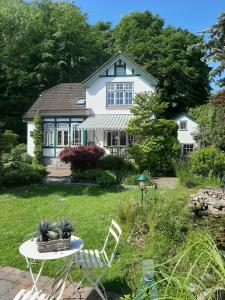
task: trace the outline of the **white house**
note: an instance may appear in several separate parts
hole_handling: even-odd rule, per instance
[[[186,113],[183,112],[174,118],[174,119],[178,125],[178,139],[182,146],[182,156],[186,156],[192,152],[197,146],[197,144],[194,138],[194,134],[197,133],[199,125],[196,122],[191,116]]]
[[[33,117],[37,114],[41,115],[43,123],[43,140],[44,144],[43,153],[44,163],[53,163],[57,158],[60,151],[64,148],[69,146],[86,145],[97,145],[105,148],[107,153],[116,154],[120,155],[125,153],[127,148],[133,141],[133,137],[125,132],[127,126],[129,121],[132,117],[130,110],[135,94],[146,91],[152,93],[155,91],[158,80],[125,55],[119,52],[81,83],[64,83],[57,85],[42,93],[24,116],[24,119],[27,123],[27,145],[29,154],[33,156],[34,146],[32,132],[34,130]],[[193,143],[189,136],[187,141],[183,140],[183,135],[179,133],[179,140],[181,137],[181,143],[186,144]],[[177,122],[181,122],[178,117]],[[189,124],[187,128],[189,132]]]

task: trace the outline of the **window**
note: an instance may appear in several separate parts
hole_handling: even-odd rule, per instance
[[[130,134],[125,133],[127,132],[121,131],[105,131],[105,135],[104,133],[105,139],[105,146],[114,146],[118,147],[127,146],[132,144],[134,139],[133,140],[133,136]]]
[[[52,123],[45,123],[44,126],[44,146],[53,146],[54,144],[54,124]]]
[[[123,66],[116,66],[116,70],[115,68],[116,72],[116,76],[121,76],[125,75],[125,67]]]
[[[182,130],[187,130],[187,121],[180,121],[180,122],[179,126],[180,124],[179,129]]]
[[[58,123],[57,126],[57,146],[69,146],[69,124],[65,123]]]
[[[194,147],[194,145],[192,144],[183,144],[182,147],[182,155],[185,156],[189,155],[192,151],[193,153]]]
[[[75,124],[71,124],[71,144],[72,146],[81,145],[81,131],[78,129],[77,128],[78,124],[74,123]]]
[[[125,83],[107,83],[107,106],[112,106],[116,105],[117,106],[128,105],[132,105],[133,91],[133,83],[129,82]]]

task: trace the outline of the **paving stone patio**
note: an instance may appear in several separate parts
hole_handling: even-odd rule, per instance
[[[32,283],[29,271],[23,271],[15,268],[9,267],[0,267],[0,300],[12,300],[18,292],[19,290],[24,289],[28,289],[32,287]],[[99,300],[99,297],[93,289],[86,287],[79,289],[79,293],[73,293],[73,286],[68,283],[65,288],[63,296],[63,300],[75,299],[84,300],[84,299],[91,300]],[[51,290],[51,286],[54,280],[46,276],[41,276],[39,280],[38,286],[44,291],[48,294]]]

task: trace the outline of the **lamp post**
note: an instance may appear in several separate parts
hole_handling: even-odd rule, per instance
[[[148,177],[142,174],[138,177],[139,187],[141,191],[141,204],[143,207],[144,193],[144,189],[145,191],[147,187],[147,183]]]

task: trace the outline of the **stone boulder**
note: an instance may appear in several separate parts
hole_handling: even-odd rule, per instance
[[[210,214],[214,216],[215,217],[219,217],[223,215],[225,215],[225,191],[222,189],[206,188],[202,188],[199,192],[199,193],[195,195],[191,195],[190,199],[189,200],[189,205],[194,214],[201,216],[202,215],[206,215]]]

